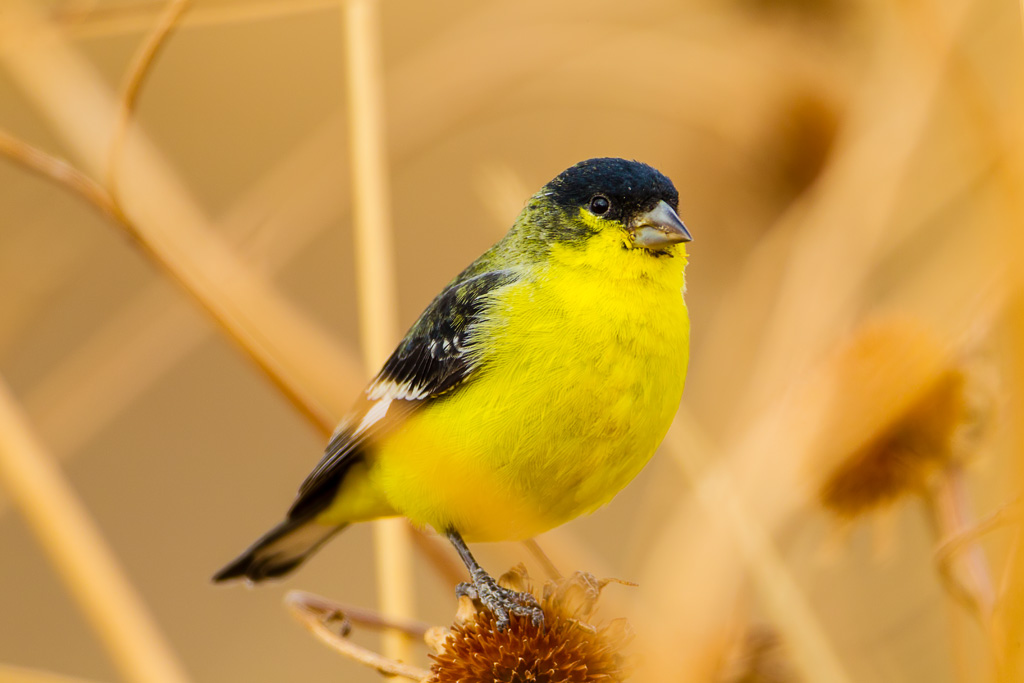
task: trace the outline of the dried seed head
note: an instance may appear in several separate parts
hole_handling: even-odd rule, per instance
[[[462,625],[474,621],[476,617],[477,608],[473,600],[465,595],[458,598],[458,605],[455,620],[456,625]]]
[[[891,502],[905,494],[923,491],[933,474],[954,459],[954,436],[967,417],[964,399],[964,377],[958,370],[949,370],[922,400],[887,429],[848,457],[825,483],[821,491],[821,500],[828,509],[842,516],[852,517],[870,509]]]
[[[717,683],[795,683],[800,680],[785,651],[784,645],[776,631],[767,625],[753,625],[746,633],[728,659],[725,666],[716,678]]]
[[[452,632],[448,627],[440,626],[431,626],[424,635],[424,640],[430,652],[434,654],[441,654],[445,651],[446,643]]]
[[[945,356],[936,340],[925,330],[904,320],[868,326],[837,361],[837,401],[823,434],[836,447],[829,470],[824,473],[818,495],[826,510],[850,519],[904,496],[924,491],[934,474],[962,455],[962,436],[972,419],[966,393],[966,377],[963,370]],[[876,425],[866,438],[857,430],[872,423]]]
[[[545,588],[541,603],[545,616],[545,623],[538,628],[530,619],[512,615],[509,628],[498,633],[494,617],[487,611],[476,612],[473,619],[453,626],[441,652],[433,655],[432,683],[613,683],[626,680],[626,659],[620,651],[632,638],[632,633],[623,619],[599,628],[580,620],[592,614],[603,583],[586,574],[577,574]],[[503,576],[500,583],[519,591],[529,585],[524,571],[517,569],[510,575]]]

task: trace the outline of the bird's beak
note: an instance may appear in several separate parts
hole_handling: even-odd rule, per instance
[[[676,243],[693,241],[691,235],[673,208],[666,202],[662,200],[651,210],[637,217],[633,223],[631,233],[634,244],[647,248],[663,248]]]

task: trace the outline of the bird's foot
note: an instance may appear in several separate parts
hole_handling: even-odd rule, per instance
[[[461,597],[465,596],[480,603],[495,616],[497,631],[502,632],[508,627],[511,613],[530,618],[534,626],[540,626],[544,621],[544,614],[536,598],[530,593],[516,591],[502,587],[489,574],[482,573],[473,577],[473,582],[460,583],[456,589],[456,596]]]

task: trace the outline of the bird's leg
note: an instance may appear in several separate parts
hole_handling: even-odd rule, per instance
[[[495,617],[498,630],[503,631],[508,627],[510,614],[516,614],[530,618],[535,625],[543,624],[544,614],[535,597],[529,593],[515,591],[501,587],[476,561],[458,532],[452,528],[445,533],[460,555],[471,576],[471,582],[458,584],[455,594],[460,597],[465,596],[479,600]]]

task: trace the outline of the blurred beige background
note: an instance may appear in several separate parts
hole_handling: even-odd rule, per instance
[[[593,156],[623,156],[651,163],[676,181],[681,215],[693,233],[687,291],[693,324],[691,372],[683,404],[713,443],[727,444],[737,428],[788,388],[787,382],[876,310],[910,311],[946,335],[947,305],[971,317],[970,290],[1012,250],[999,231],[1012,219],[1001,197],[998,132],[1020,101],[1020,9],[1012,2],[896,3],[847,0],[603,1],[386,0],[380,4],[400,324],[406,327],[444,283],[503,233],[528,195],[568,165]],[[289,617],[280,603],[287,588],[301,588],[364,607],[375,604],[370,528],[353,527],[286,583],[250,590],[210,585],[211,574],[278,519],[323,448],[323,439],[181,292],[103,218],[66,191],[4,159],[0,166],[0,370],[86,505],[195,681],[374,681],[380,677],[326,650]],[[341,12],[333,1],[196,0],[153,66],[139,97],[137,120],[227,243],[354,358],[358,339],[350,211]],[[931,558],[934,539],[918,507],[898,504],[880,526],[869,520],[841,526],[811,505],[772,530],[776,545],[851,682],[985,680],[983,637],[942,591]],[[117,672],[20,516],[0,498],[0,662],[97,680],[117,680]],[[661,455],[606,510],[572,523],[542,544],[576,543],[598,566],[580,567],[638,582],[666,520],[691,490],[677,464]],[[114,90],[164,3],[139,0],[33,2],[59,30],[82,64]],[[22,43],[0,41],[0,128],[75,162],[76,154],[11,69]],[[1013,498],[1011,438],[998,430],[970,479],[979,515]],[[791,280],[817,295],[821,343],[788,342],[772,324],[787,320]],[[418,613],[430,623],[448,623],[454,607],[449,588],[419,556],[416,561]],[[483,564],[497,573],[529,555],[519,545],[480,547]],[[808,277],[816,230],[823,234],[845,220],[845,236],[821,243],[823,272]],[[970,324],[1001,361],[998,313]],[[987,547],[998,575],[1010,537],[998,534]],[[783,359],[792,347],[794,370],[762,365],[766,352]],[[740,612],[768,620],[754,590]],[[845,239],[855,277],[836,271]],[[68,94],[63,111],[74,116],[80,104]]]

